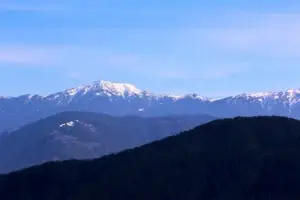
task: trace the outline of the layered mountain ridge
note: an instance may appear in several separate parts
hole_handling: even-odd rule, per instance
[[[271,200],[298,200],[300,196],[300,121],[283,117],[239,117],[232,119],[223,119],[210,122],[191,130],[143,146],[93,160],[87,161],[74,160],[61,162],[52,162],[4,175],[0,175],[0,195],[2,199],[9,200],[23,199],[40,200],[66,199],[83,200],[114,200],[118,199],[147,200],[164,200],[168,199],[177,200]]]
[[[34,95],[25,95],[17,97],[0,97],[0,104],[0,132],[11,129],[17,128],[23,125],[60,112],[67,111],[81,111],[96,112],[119,116],[128,115],[151,116],[160,116],[176,114],[207,114],[219,117],[250,116],[261,115],[274,115],[287,116],[296,118],[300,118],[300,89],[292,89],[281,92],[274,92],[250,94],[243,94],[217,99],[207,98],[196,94],[178,95],[165,95],[155,94],[138,88],[132,84],[122,83],[114,83],[107,81],[97,81],[88,85],[84,85],[46,96]]]
[[[42,163],[55,160],[82,159],[86,159],[97,158],[111,153],[115,153],[126,149],[135,147],[171,136],[183,131],[191,129],[199,125],[217,119],[206,115],[182,116],[158,117],[148,118],[133,116],[113,117],[113,116],[96,113],[82,112],[63,112],[27,125],[15,131],[5,132],[0,135],[0,173],[7,172]]]
[[[46,100],[58,100],[64,98],[62,97],[67,97],[71,99],[77,96],[81,96],[91,94],[98,96],[114,97],[112,96],[128,98],[139,97],[150,97],[155,99],[164,98],[168,98],[172,99],[177,100],[184,98],[190,98],[197,99],[205,101],[209,101],[213,99],[211,99],[200,96],[196,94],[178,95],[160,95],[149,92],[145,90],[140,89],[135,86],[131,84],[125,83],[115,83],[108,81],[96,81],[91,84],[84,85],[74,88],[70,88],[64,91],[52,94],[46,96],[42,96],[37,94],[33,95],[29,94],[16,97],[7,97],[1,96],[0,99],[10,99],[27,98],[28,101],[33,100],[41,99]]]

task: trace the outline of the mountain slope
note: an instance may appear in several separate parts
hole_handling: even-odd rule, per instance
[[[73,161],[49,163],[6,175],[0,177],[0,196],[5,199],[58,200],[75,199],[73,200],[96,199],[110,200],[121,199],[157,199],[192,200],[196,199],[233,200],[275,200],[300,199],[300,122],[292,119],[277,117],[255,117],[253,118],[239,118],[214,121],[187,132],[138,148],[92,161]]]
[[[139,89],[132,84],[114,83],[106,81],[97,81],[91,84],[81,86],[46,96],[32,95],[25,95],[18,97],[0,98],[0,132],[7,130],[14,129],[26,124],[54,114],[66,111],[79,111],[96,112],[119,116],[128,115],[151,116],[163,116],[175,114],[207,114],[220,117],[249,116],[266,115],[276,115],[300,118],[300,90],[288,90],[284,92],[263,93],[251,94],[243,94],[216,100],[200,96],[196,94],[190,94],[178,96],[170,95],[160,95]]]
[[[118,116],[129,115],[152,116],[163,116],[175,114],[182,114],[186,115],[191,114],[201,114],[198,109],[193,103],[188,105],[183,105],[177,108],[177,104],[184,104],[197,99],[197,104],[199,104],[198,100],[203,102],[204,104],[210,100],[195,95],[187,95],[179,97],[175,97],[166,95],[156,95],[143,90],[141,90],[130,84],[113,83],[106,81],[97,81],[91,84],[80,86],[76,88],[67,89],[67,90],[46,96],[32,95],[25,95],[17,97],[4,97],[0,98],[0,133],[7,130],[12,130],[28,123],[65,111],[82,111],[103,113]]]
[[[122,117],[114,117],[107,115],[83,112],[64,112],[25,126],[16,131],[3,133],[0,137],[0,173],[6,172],[54,160],[79,159],[83,159],[96,158],[111,153],[118,152],[125,149],[139,146],[180,132],[184,130],[188,130],[197,126],[215,119],[214,117],[204,115],[194,116],[176,116],[152,118],[145,118],[132,116]]]

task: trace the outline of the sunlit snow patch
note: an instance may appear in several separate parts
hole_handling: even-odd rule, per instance
[[[76,120],[75,121],[71,121],[60,125],[60,127],[65,127],[66,126],[73,127],[77,121],[77,123],[80,121]]]

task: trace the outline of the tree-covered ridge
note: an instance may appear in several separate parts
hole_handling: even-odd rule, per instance
[[[134,116],[115,117],[103,114],[84,112],[64,112],[25,126],[13,132],[9,132],[0,134],[0,173],[4,173],[55,160],[84,159],[98,158],[104,155],[143,145],[192,128],[215,119],[214,117],[203,115],[189,115],[146,118]]]
[[[296,120],[282,117],[258,117],[248,118],[240,117],[232,119],[217,120],[198,127],[194,129],[172,137],[113,155],[90,161],[77,161],[55,162],[49,163],[6,175],[0,177],[0,197],[4,199],[59,200],[92,200],[96,199],[107,200],[129,199],[158,200],[169,199],[192,200],[196,199],[223,200],[251,200],[255,199],[264,200],[273,200],[300,199],[300,122]]]

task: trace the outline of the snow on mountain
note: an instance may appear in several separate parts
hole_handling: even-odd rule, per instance
[[[124,98],[129,98],[145,96],[151,94],[147,92],[137,88],[134,85],[125,83],[115,83],[107,81],[95,81],[94,83],[86,85],[83,85],[76,88],[71,88],[59,93],[49,95],[45,97],[45,99],[52,100],[56,100],[58,104],[69,103],[71,103],[73,99],[79,98],[84,96],[95,97],[109,97],[111,101],[112,96],[113,97]]]
[[[250,101],[257,101],[261,103],[263,105],[267,103],[274,102],[279,102],[285,104],[283,105],[292,106],[300,102],[300,90],[298,89],[289,89],[289,90],[282,92],[264,92],[248,94],[244,93],[236,96],[232,96],[231,99],[242,99]]]
[[[64,111],[84,111],[102,113],[118,116],[129,115],[154,116],[158,116],[178,114],[207,114],[219,117],[250,116],[257,115],[279,115],[300,118],[300,89],[290,89],[286,91],[276,92],[265,92],[246,94],[246,93],[218,99],[213,99],[201,96],[197,94],[170,95],[156,94],[138,88],[132,84],[124,83],[115,83],[107,81],[96,81],[90,84],[68,89],[64,91],[45,96],[33,95],[24,95],[17,97],[0,97],[0,132],[16,128],[27,123],[32,122],[50,115]]]
[[[176,101],[186,99],[191,99],[205,101],[213,101],[213,99],[201,96],[197,94],[185,94],[181,95],[165,95],[161,97],[166,97],[171,98]]]
[[[67,126],[71,127],[75,126],[76,123],[79,123],[79,121],[77,120],[73,121],[70,121],[66,123],[60,125],[60,127],[64,127]]]
[[[124,96],[140,95],[144,92],[133,85],[132,84],[118,83],[114,83],[107,81],[97,81],[92,84],[88,85],[84,85],[77,88],[73,88],[69,89],[64,92],[66,95],[73,96],[80,94],[84,95],[92,92],[99,96],[103,95],[112,96],[112,95],[126,97]]]
[[[75,88],[71,88],[64,91],[52,94],[46,96],[34,95],[24,95],[17,97],[8,97],[0,96],[0,99],[11,99],[13,98],[31,100],[55,100],[64,98],[65,99],[72,99],[77,96],[93,95],[96,96],[111,97],[115,96],[116,97],[128,98],[137,97],[150,97],[153,99],[162,99],[167,98],[176,101],[187,99],[191,99],[196,100],[212,102],[227,99],[240,99],[256,101],[263,102],[271,100],[281,100],[289,104],[294,104],[300,102],[300,89],[290,89],[286,91],[282,92],[269,92],[249,93],[251,94],[244,93],[239,95],[218,99],[214,99],[206,97],[201,96],[197,94],[168,95],[164,95],[151,93],[145,90],[140,89],[135,86],[131,84],[125,83],[115,83],[108,81],[96,81],[91,84],[85,85],[80,86]]]
[[[169,95],[161,95],[148,92],[149,91],[142,90],[131,84],[125,83],[115,83],[108,81],[96,81],[91,84],[84,85],[74,88],[67,89],[67,90],[46,96],[32,95],[25,95],[17,97],[4,97],[0,96],[0,100],[3,99],[24,99],[24,101],[28,102],[36,100],[45,101],[45,100],[57,102],[55,103],[60,104],[70,104],[74,99],[83,98],[87,96],[91,99],[93,98],[100,97],[116,98],[129,99],[135,98],[142,99],[147,99],[151,101],[161,101],[167,99],[175,102],[184,100],[188,99],[198,101],[212,103],[225,100],[229,103],[233,103],[241,100],[245,101],[258,102],[264,105],[271,101],[280,102],[286,105],[291,106],[300,102],[300,89],[290,89],[286,91],[282,92],[268,92],[252,93],[248,94],[244,93],[239,95],[227,97],[226,98],[214,99],[201,96],[197,94]]]
[[[66,89],[65,91],[59,92],[45,96],[35,95],[28,94],[17,97],[4,97],[0,96],[0,100],[3,99],[23,99],[28,102],[35,100],[42,100],[55,101],[59,104],[66,103],[71,103],[73,99],[80,97],[88,96],[101,97],[116,97],[125,99],[136,98],[147,98],[153,100],[158,100],[167,99],[171,100],[178,101],[186,99],[190,99],[204,101],[213,101],[213,99],[194,94],[171,95],[167,94],[163,95],[164,94],[155,94],[145,90],[140,89],[135,86],[131,84],[125,83],[115,83],[108,81],[96,81],[91,84],[84,85],[74,88]]]
[[[62,96],[67,97],[71,99],[78,95],[83,96],[88,94],[98,96],[112,97],[131,98],[136,97],[140,98],[147,97],[153,100],[170,99],[176,101],[188,99],[197,100],[205,102],[212,102],[225,99],[227,98],[215,99],[201,96],[197,94],[170,95],[164,95],[154,94],[144,90],[142,90],[131,84],[125,83],[115,83],[108,81],[97,81],[91,84],[80,86],[76,88],[67,89],[63,92],[55,94],[54,99],[56,99]],[[260,102],[264,104],[269,101],[279,100],[286,104],[290,104],[292,105],[300,101],[300,89],[290,89],[284,92],[264,92],[245,94],[247,93],[229,97],[232,99],[241,99]],[[54,97],[50,95],[44,98]]]
[[[63,92],[58,93],[47,96],[46,99],[58,99],[62,97],[67,98],[71,100],[77,96],[92,95],[96,96],[115,97],[120,97],[125,99],[128,98],[149,98],[153,100],[170,99],[176,101],[187,99],[191,99],[205,101],[211,101],[214,99],[204,97],[196,94],[171,95],[166,95],[156,94],[149,92],[145,90],[142,90],[131,84],[125,83],[115,83],[108,81],[97,81],[93,83],[88,85],[83,85],[76,88],[68,89]]]

